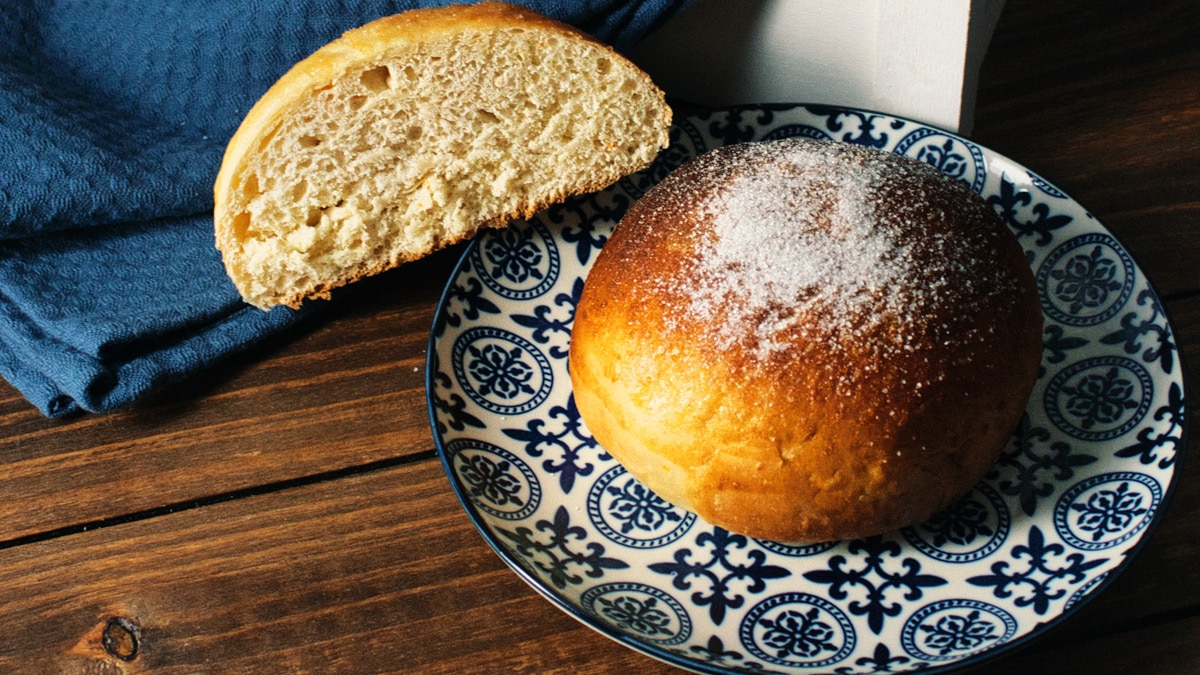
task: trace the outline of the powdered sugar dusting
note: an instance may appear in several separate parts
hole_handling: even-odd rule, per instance
[[[696,257],[697,290],[692,293],[688,312],[712,327],[718,346],[729,347],[748,338],[761,359],[790,347],[797,332],[804,337],[819,324],[820,338],[838,344],[853,342],[858,335],[871,334],[877,348],[915,350],[917,340],[940,339],[927,328],[908,330],[924,311],[942,301],[947,293],[966,294],[974,282],[964,271],[961,242],[947,242],[943,233],[912,238],[904,201],[922,203],[924,194],[907,195],[914,199],[881,201],[881,187],[906,189],[906,177],[916,191],[922,183],[906,174],[914,168],[889,156],[853,146],[794,139],[748,145],[704,159],[726,178],[722,188],[704,194],[696,215],[711,222],[711,235],[701,244]]]

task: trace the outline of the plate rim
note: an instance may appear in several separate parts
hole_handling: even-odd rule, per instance
[[[742,671],[717,666],[713,663],[689,660],[671,651],[640,642],[589,616],[578,607],[545,586],[527,570],[498,542],[457,480],[442,434],[438,430],[437,410],[434,402],[436,349],[439,338],[437,330],[442,323],[454,281],[481,241],[477,235],[465,247],[449,274],[437,301],[427,345],[424,382],[427,414],[437,455],[455,496],[484,541],[517,576],[543,598],[586,627],[630,649],[670,665],[706,675],[727,675]],[[1191,384],[1183,348],[1176,348],[1174,355],[1178,367],[1182,398],[1182,413],[1179,444],[1174,457],[1170,483],[1164,489],[1160,503],[1138,540],[1089,592],[1045,622],[1039,622],[1027,633],[973,655],[945,664],[930,663],[907,673],[956,673],[1025,649],[1051,635],[1078,612],[1089,605],[1123,574],[1157,531],[1175,494],[1186,458],[1190,436]],[[770,109],[777,113],[801,108],[863,113],[923,126],[962,142],[975,146],[1016,167],[1031,171],[1026,165],[962,135],[919,120],[866,108],[818,103],[754,103],[692,110],[676,119],[692,120],[698,117],[737,111]],[[1178,336],[1171,313],[1164,304],[1151,277],[1119,238],[1099,218],[1064,190],[1064,195],[1090,215],[1102,232],[1112,237],[1130,257],[1139,273],[1145,278],[1147,290],[1161,312],[1172,335]],[[1037,177],[1057,189],[1058,184],[1035,171]]]

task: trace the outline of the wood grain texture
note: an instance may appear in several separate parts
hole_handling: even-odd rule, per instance
[[[655,673],[675,670],[612,642],[569,618],[522,583],[484,543],[450,493],[439,463],[422,461],[382,471],[239,500],[0,551],[0,620],[23,628],[0,636],[0,672],[227,673],[294,672],[488,672]],[[1137,618],[1130,605],[1095,602],[1070,621],[1073,625],[976,672],[1071,673],[1050,655],[1064,655],[1098,673],[1128,673],[1129,658],[1120,659],[1138,633],[1172,636],[1161,653],[1167,664],[1196,655],[1195,617],[1186,616],[1153,629],[1119,625]],[[104,649],[105,628],[133,658],[125,662]],[[116,621],[124,623],[127,639],[109,627]],[[1195,583],[1171,579],[1177,591]],[[1131,570],[1123,580],[1136,581],[1140,571]],[[1148,549],[1162,548],[1160,532]],[[1121,631],[1105,632],[1114,620]]]
[[[59,421],[44,420],[6,384],[0,383],[0,616],[0,673],[372,673],[376,672],[663,673],[678,671],[605,638],[567,616],[524,584],[488,547],[457,503],[432,449],[423,391],[425,352],[434,306],[461,247],[359,284],[301,330],[127,412]],[[1200,4],[1188,1],[1087,3],[1080,0],[1008,0],[981,77],[974,139],[1041,173],[1092,211],[1126,245],[1164,298],[1191,386],[1200,381],[1200,44]],[[1053,674],[1187,673],[1200,670],[1200,412],[1193,403],[1189,444],[1166,515],[1127,569],[1102,593],[1043,637],[970,672]]]
[[[1016,673],[1043,674],[1047,675],[1084,673],[1097,675],[1160,674],[1174,674],[1183,675],[1196,672],[1200,659],[1200,642],[1195,637],[1200,634],[1200,618],[1190,616],[1158,625],[1153,625],[1112,635],[1098,635],[1088,640],[1069,643],[1056,643],[1053,634],[1032,649],[1023,651],[971,672],[980,675],[1010,675]]]
[[[438,462],[425,461],[368,474],[239,500],[0,551],[0,619],[22,629],[0,633],[0,672],[100,672],[103,663],[114,672],[211,673],[299,672],[471,672],[483,653],[496,668],[545,673],[570,663],[572,672],[586,672],[591,651],[599,647],[605,659],[592,672],[644,667],[648,659],[593,633],[537,596],[493,554],[457,504]],[[114,618],[133,626],[137,657],[126,663],[104,651],[102,632]]]

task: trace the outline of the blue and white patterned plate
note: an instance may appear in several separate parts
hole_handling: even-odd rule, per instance
[[[1042,632],[1096,593],[1124,567],[1162,511],[1184,443],[1185,397],[1174,334],[1155,293],[1123,247],[1078,203],[1027,169],[961,137],[911,121],[864,111],[811,106],[771,105],[730,108],[681,120],[672,128],[670,147],[647,169],[605,190],[568,201],[508,228],[483,234],[464,254],[441,299],[429,350],[427,392],[435,439],[453,488],[484,537],[518,574],[557,606],[609,637],[666,662],[700,672],[865,673],[950,670],[995,655]],[[962,501],[925,523],[879,537],[798,547],[733,535],[663,501],[626,473],[591,437],[575,409],[566,361],[573,315],[588,269],[626,208],[675,167],[708,149],[731,143],[798,136],[853,142],[901,153],[935,166],[981,193],[1016,233],[1036,276],[1046,319],[1043,369],[1023,418],[999,464]]]

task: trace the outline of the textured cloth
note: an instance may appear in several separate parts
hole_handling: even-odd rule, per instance
[[[354,26],[407,9],[453,3],[422,0],[179,0],[148,2],[141,0],[5,0],[0,3],[0,373],[46,415],[60,416],[79,410],[104,411],[132,403],[157,388],[190,375],[291,326],[323,303],[310,303],[299,312],[280,307],[266,313],[243,304],[224,272],[212,235],[212,186],[227,142],[250,107],[291,65]],[[525,0],[519,3],[578,27],[625,50],[690,0]]]

